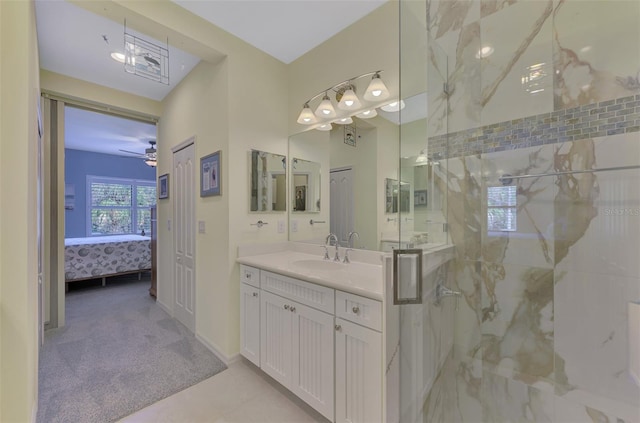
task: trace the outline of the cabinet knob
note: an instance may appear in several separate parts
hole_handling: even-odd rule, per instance
[[[251,279],[251,275],[252,277],[251,273],[246,273],[245,276],[247,279]]]
[[[293,306],[291,306],[290,309],[291,312],[295,312],[296,310],[297,309]]]
[[[287,304],[285,304],[284,307],[285,310],[289,310],[290,306]]]
[[[337,324],[335,326],[335,330],[337,331],[341,331],[342,327],[341,329],[341,325]]]
[[[258,295],[258,293],[256,292],[254,292],[252,293],[253,297],[257,297]]]
[[[352,312],[355,314],[359,314],[360,310],[358,306],[354,306],[353,308],[352,306]]]

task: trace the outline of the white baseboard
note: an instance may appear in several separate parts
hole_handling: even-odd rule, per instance
[[[196,334],[196,339],[202,343],[206,347],[218,358],[227,366],[234,363],[239,360],[240,356],[238,353],[231,356],[227,356],[227,355],[221,352],[220,348],[215,345],[198,334]]]
[[[163,310],[173,317],[173,310],[161,301],[160,300],[156,300],[156,304]]]

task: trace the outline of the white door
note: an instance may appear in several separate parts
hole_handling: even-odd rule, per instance
[[[294,349],[292,375],[293,384],[292,391],[298,396],[332,422],[334,415],[334,316],[305,306],[294,302],[290,311],[293,316],[293,331],[292,344]]]
[[[261,348],[260,353],[261,355],[260,362],[262,370],[286,387],[290,389],[292,378],[291,374],[292,364],[292,314],[289,310],[293,302],[263,290],[261,293],[261,331],[260,336]]]
[[[241,302],[240,306],[241,310],[241,354],[256,365],[260,367],[260,290],[245,283],[241,283]]]
[[[173,153],[173,181],[169,181],[170,196],[174,195],[174,227],[175,269],[174,316],[190,330],[195,332],[195,226],[194,222],[195,216],[195,147],[194,143]]]
[[[335,407],[336,423],[366,423],[382,421],[382,374],[383,370],[382,361],[382,340],[381,333],[338,318],[336,318],[335,332],[336,336],[336,366],[335,370],[336,378]]]
[[[348,241],[348,234],[355,229],[354,223],[353,202],[353,170],[350,168],[344,169],[332,170],[330,173],[330,231],[336,235],[341,245],[347,245]]]

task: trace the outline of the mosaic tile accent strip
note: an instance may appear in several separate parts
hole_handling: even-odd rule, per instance
[[[449,157],[454,157],[531,147],[546,144],[552,144],[640,131],[640,94],[624,97],[538,115],[493,124],[429,138],[429,152],[442,154]]]

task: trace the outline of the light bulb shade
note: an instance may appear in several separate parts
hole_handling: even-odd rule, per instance
[[[333,128],[332,127],[331,123],[326,123],[317,127],[316,129],[320,131],[329,131]]]
[[[405,108],[405,104],[403,100],[399,100],[398,102],[397,100],[380,107],[381,110],[388,112],[397,112]]]
[[[344,117],[346,118],[341,118],[334,121],[334,123],[343,125],[348,124],[352,124],[353,122],[353,121],[351,117]]]
[[[364,119],[368,119],[377,116],[377,113],[375,109],[369,109],[355,115],[356,116],[359,118]]]
[[[348,88],[343,94],[338,104],[338,108],[344,110],[356,110],[362,107],[361,103],[352,88]]]
[[[364,99],[368,101],[380,101],[388,98],[390,94],[386,86],[379,76],[379,74],[375,74],[372,79],[368,87],[363,96]]]
[[[145,160],[145,164],[149,165],[147,166],[156,167],[157,165],[157,161],[155,160],[147,159],[149,160]]]
[[[317,119],[313,112],[309,107],[308,103],[306,103],[303,108],[297,120],[297,123],[305,125],[309,125],[312,124],[317,123]]]
[[[315,111],[315,115],[320,118],[332,118],[336,117],[336,113],[334,108],[329,97],[325,94],[322,101],[318,106]]]

